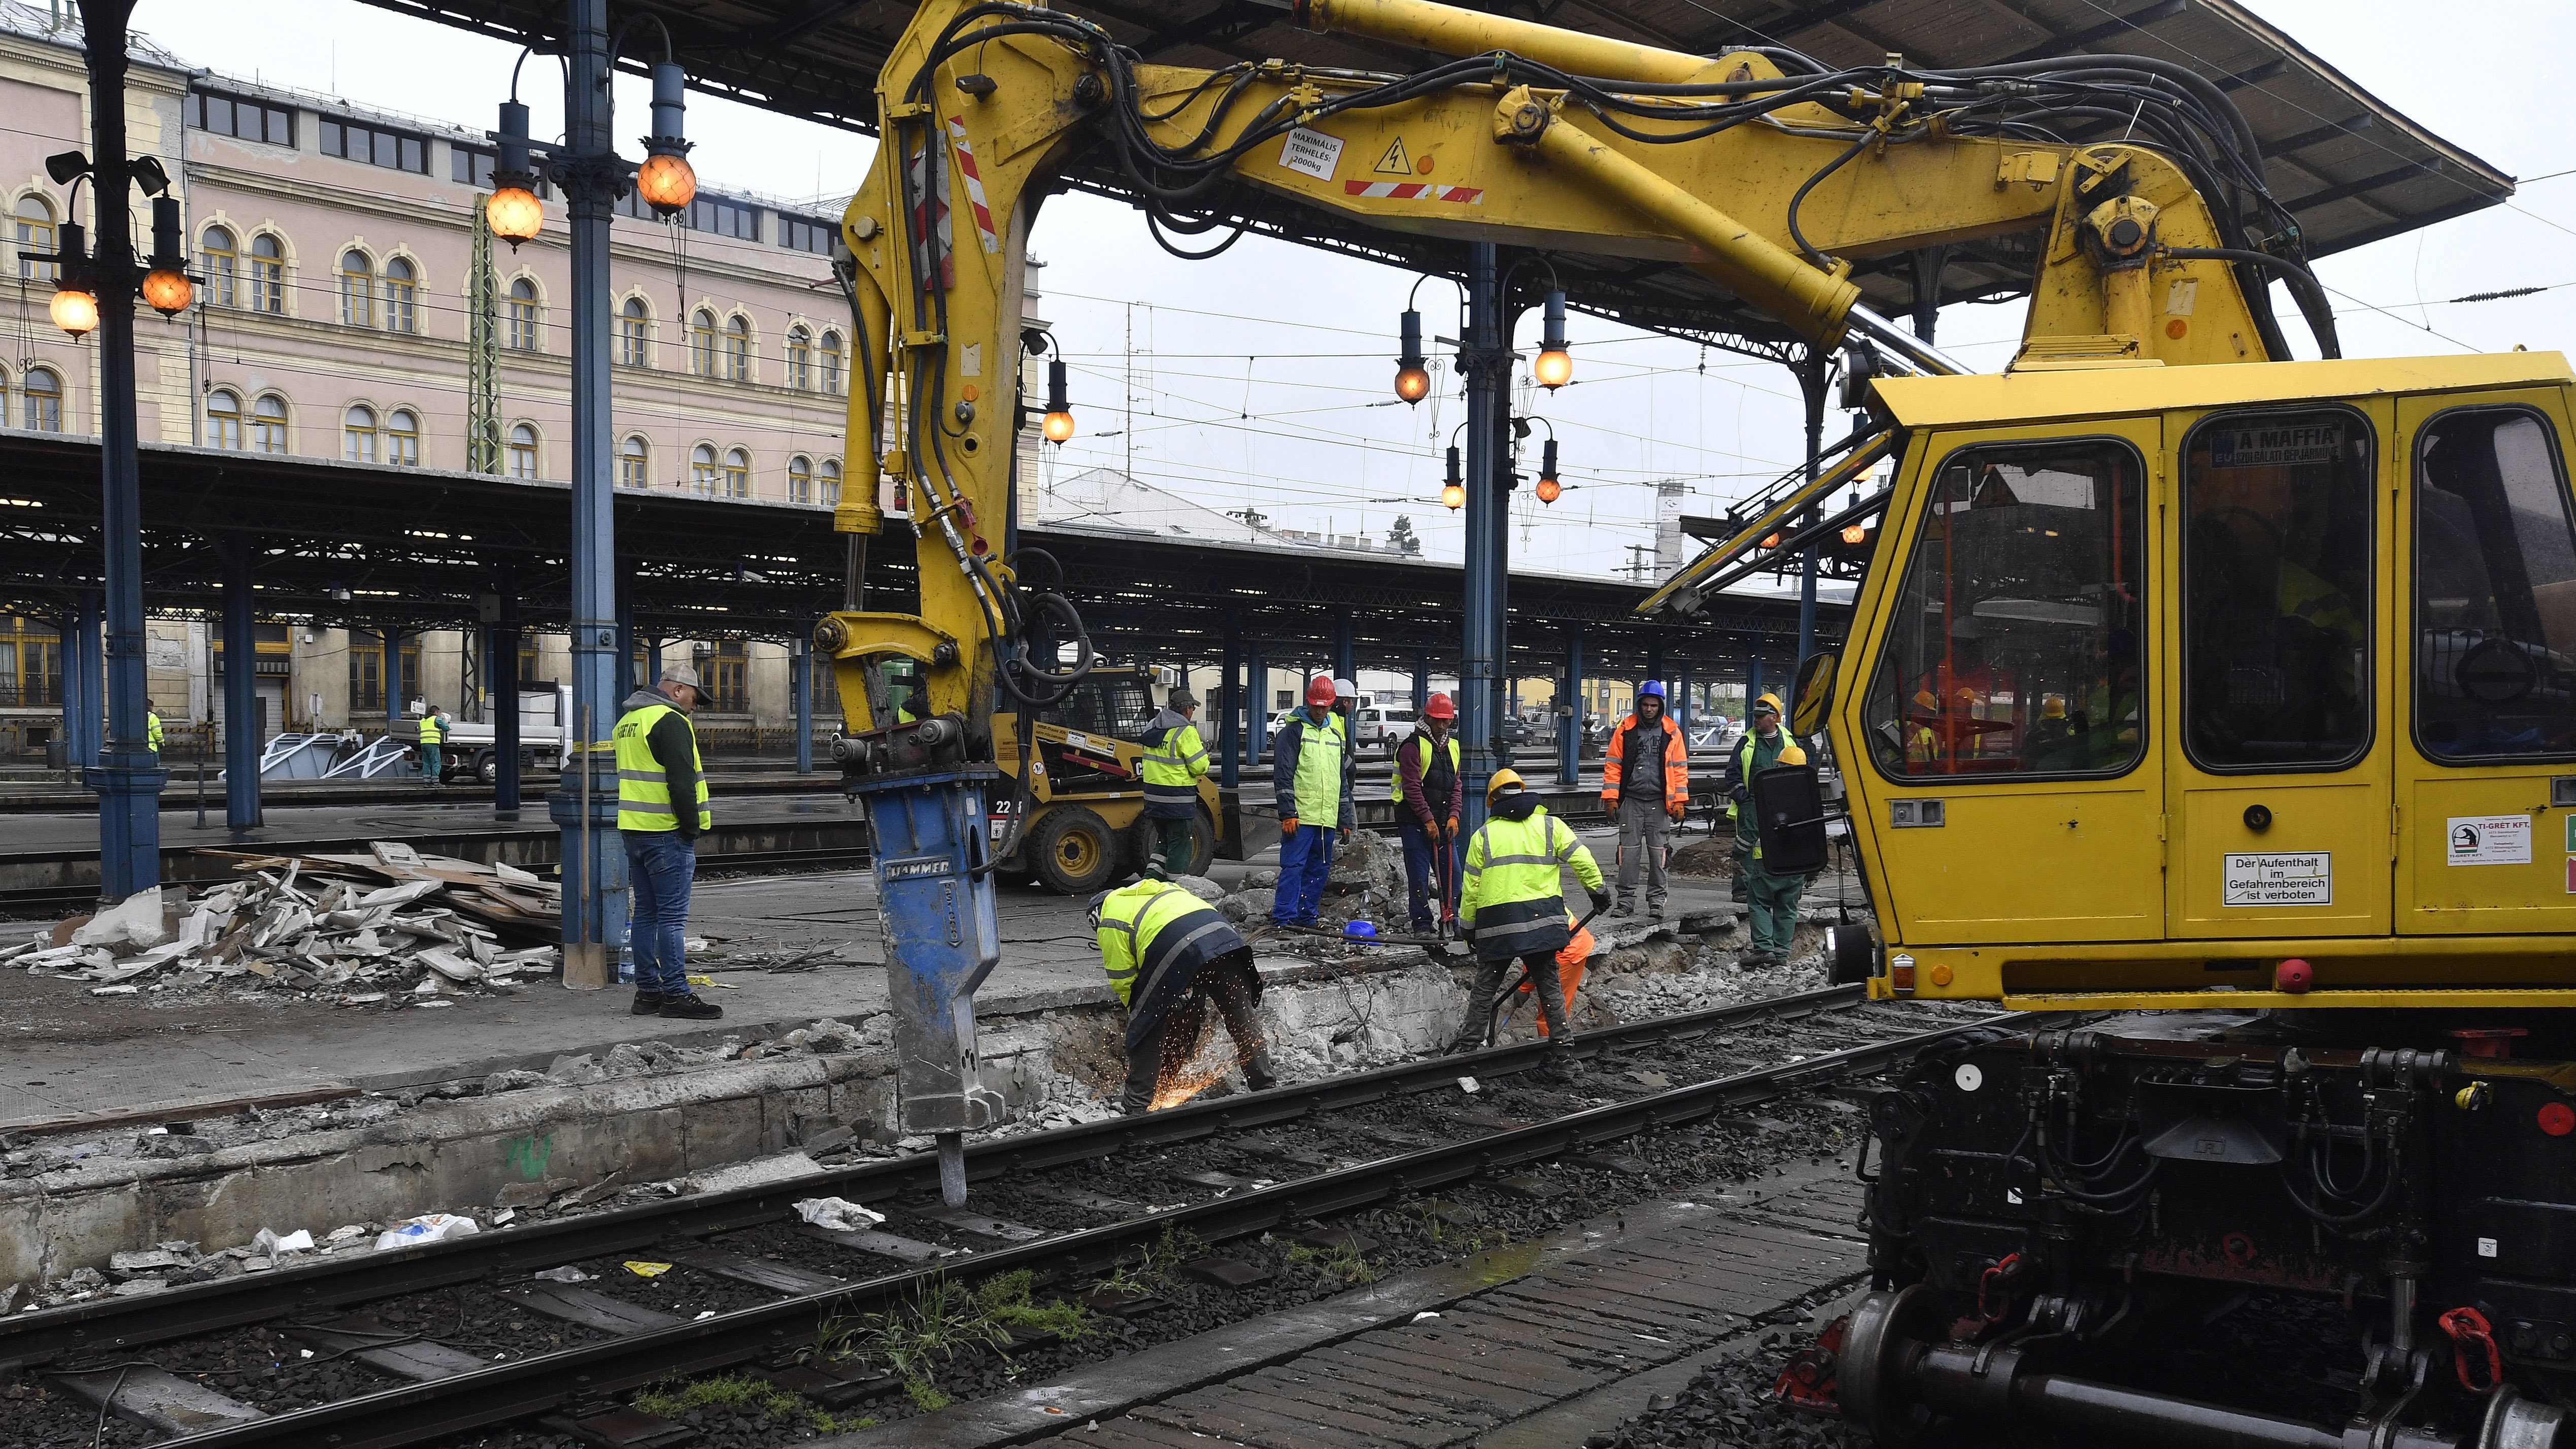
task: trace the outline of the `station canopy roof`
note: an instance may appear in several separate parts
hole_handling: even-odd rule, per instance
[[[1695,0],[1470,0],[1470,6],[1696,54],[1751,44],[1789,45],[1835,66],[1869,65],[1894,52],[1921,66],[1953,67],[2076,54],[2140,54],[2188,65],[2231,93],[2261,142],[2272,192],[2297,215],[2312,256],[2326,255],[2508,199],[2513,179],[2405,117],[2233,0],[1729,0],[1723,9]],[[766,108],[860,131],[871,129],[876,75],[914,8],[903,0],[621,0],[619,18],[650,11],[669,24],[694,85]],[[1291,22],[1287,0],[1070,0],[1058,6],[1098,21],[1153,63],[1212,67],[1259,57],[1379,71],[1408,70],[1423,58],[1371,42],[1312,34]],[[1558,261],[1575,305],[1634,324],[1787,360],[1789,335],[1706,279],[1680,268]],[[1322,214],[1266,206],[1254,229],[1423,272],[1460,275],[1463,255],[1456,243],[1364,228]],[[525,43],[560,44],[562,0],[367,0],[376,5]],[[2024,292],[2031,265],[2008,237],[1955,252],[1943,274],[1943,300],[1993,299]],[[1903,316],[1913,304],[1910,263],[1901,257],[1862,263],[1855,277],[1881,312]],[[1067,178],[1082,188],[1123,196],[1127,183],[1112,170],[1076,168]],[[648,49],[629,46],[630,67]]]

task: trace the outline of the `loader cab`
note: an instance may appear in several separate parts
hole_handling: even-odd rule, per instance
[[[1912,963],[1917,993],[2039,1001],[2068,993],[2128,993],[2126,1005],[2208,1004],[2208,987],[2267,993],[2280,959],[2307,958],[2323,993],[2446,985],[2576,984],[2555,936],[2576,921],[2576,522],[2568,481],[2570,376],[2554,353],[2496,357],[2054,372],[1882,383],[1880,394],[1906,432],[1888,511],[1829,707],[1889,960]]]

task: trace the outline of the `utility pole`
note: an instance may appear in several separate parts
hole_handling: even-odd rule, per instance
[[[1465,428],[1465,457],[1463,649],[1458,708],[1465,783],[1465,826],[1471,832],[1484,822],[1486,785],[1497,766],[1494,725],[1495,687],[1502,644],[1499,587],[1495,574],[1505,520],[1503,491],[1496,486],[1497,446],[1511,359],[1501,334],[1503,300],[1495,243],[1480,241],[1469,243],[1468,325],[1458,364],[1467,381],[1468,418]]]
[[[502,446],[497,389],[498,342],[497,335],[498,290],[493,253],[493,237],[482,194],[474,197],[469,286],[468,386],[466,433],[467,471],[495,475],[502,473]]]
[[[133,317],[136,297],[126,126],[129,24],[134,0],[86,0],[82,7],[91,112],[92,180],[99,322],[107,735],[100,764],[84,769],[85,781],[100,797],[102,895],[117,902],[159,885],[158,800],[168,778],[146,740],[147,679],[140,553],[139,459]],[[233,666],[247,673],[251,661],[242,658]]]

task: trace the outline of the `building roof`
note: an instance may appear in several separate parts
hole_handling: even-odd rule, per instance
[[[37,4],[22,0],[0,0],[0,32],[80,50],[83,44],[81,20],[76,6],[63,3]],[[188,69],[186,62],[143,34],[129,36],[128,53],[131,61],[182,73]]]
[[[2190,66],[2232,94],[2263,147],[2270,187],[2297,217],[2311,255],[2326,255],[2508,199],[2513,179],[2382,102],[2235,0],[2016,0],[2011,6],[1940,0],[1736,0],[1719,10],[1699,0],[1585,0],[1550,9],[1557,21],[1596,34],[1700,54],[1748,44],[1790,45],[1833,65],[1865,65],[1897,52],[1919,65],[1951,67],[2066,54],[2142,54]],[[870,130],[876,77],[912,8],[885,0],[632,0],[625,12],[658,14],[671,28],[695,86],[752,104],[854,130]],[[1419,58],[1372,42],[1305,32],[1275,0],[1064,0],[1063,7],[1097,20],[1149,62],[1208,67],[1259,57],[1379,71],[1406,68]],[[1787,334],[1690,270],[1558,260],[1575,305],[1641,326],[1778,356]],[[1268,206],[1255,229],[1420,271],[1461,275],[1462,250],[1457,243],[1359,227],[1344,218]],[[525,43],[552,42],[562,22],[555,0],[372,0],[368,3]],[[1955,257],[1944,275],[1944,300],[1989,299],[2025,291],[2031,266],[2021,250],[1989,243]],[[1862,263],[1854,278],[1880,310],[1899,316],[1911,310],[1911,265],[1901,257]],[[1124,197],[1128,183],[1104,163],[1076,161],[1067,178],[1083,188]]]

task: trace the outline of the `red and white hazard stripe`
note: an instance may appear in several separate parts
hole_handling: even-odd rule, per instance
[[[953,117],[947,122],[958,159],[958,172],[964,179],[970,207],[981,237],[983,248],[988,254],[998,252],[1000,241],[986,198],[977,162],[963,126],[962,117]]]
[[[1417,199],[1460,204],[1481,204],[1482,188],[1418,183],[1374,182],[1361,180],[1345,181],[1346,194],[1350,196],[1399,199]]]

